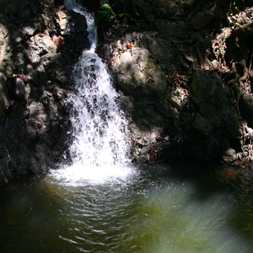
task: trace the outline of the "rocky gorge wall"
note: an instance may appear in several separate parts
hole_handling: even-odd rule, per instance
[[[87,44],[85,32],[86,28],[84,19],[77,14],[69,13],[63,6],[63,1],[55,1],[51,0],[37,1],[26,0],[22,1],[15,1],[0,0],[0,128],[0,182],[7,182],[11,179],[29,175],[40,175],[45,173],[51,168],[55,168],[58,162],[64,158],[64,154],[68,140],[68,132],[71,128],[69,120],[69,106],[66,99],[72,91],[71,82],[71,75],[72,67]]]
[[[252,38],[253,10],[251,1],[243,1],[239,4],[231,1],[164,0],[154,1],[119,1],[110,0],[109,3],[113,11],[111,20],[100,24],[101,45],[100,49],[113,74],[116,86],[122,95],[122,103],[129,115],[131,123],[132,140],[134,147],[133,153],[136,160],[153,162],[158,161],[167,161],[171,159],[187,159],[201,161],[226,161],[240,166],[252,160],[252,148],[251,144],[253,129],[251,113],[252,109]]]
[[[249,166],[253,158],[252,140],[253,136],[252,50],[253,40],[253,9],[251,1],[242,1],[240,6],[231,1],[165,0],[138,0],[80,1],[96,14],[100,43],[98,51],[108,65],[114,80],[114,84],[120,95],[120,102],[129,119],[132,145],[133,161],[153,163],[173,160],[218,161],[222,160],[236,166]],[[73,92],[71,77],[72,67],[87,44],[85,20],[77,14],[71,13],[64,8],[62,0],[34,0],[14,1],[0,0],[0,181],[6,183],[11,179],[29,175],[40,175],[47,172],[49,168],[55,168],[62,159],[68,162],[67,148],[70,143],[71,124],[69,115],[71,106],[67,102],[67,97]]]

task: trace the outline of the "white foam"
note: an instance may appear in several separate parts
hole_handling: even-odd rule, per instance
[[[100,167],[96,166],[88,168],[81,162],[75,162],[73,165],[55,172],[53,173],[53,177],[60,183],[67,185],[74,186],[78,186],[86,184],[102,184],[120,180],[121,181],[127,181],[133,174],[133,169],[130,167],[118,167],[114,166],[106,167]]]
[[[112,84],[111,78],[107,70],[106,66],[95,52],[97,36],[94,16],[78,5],[73,1],[68,1],[68,7],[86,17],[90,43],[90,49],[84,51],[75,67],[73,71],[73,79],[76,90],[76,94],[69,98],[69,102],[73,105],[72,120],[74,141],[70,148],[70,153],[72,157],[73,161],[72,165],[53,172],[53,176],[57,179],[70,184],[76,184],[82,181],[89,181],[99,183],[114,179],[126,179],[133,171],[129,157],[129,150],[130,148],[128,132],[128,123],[117,102],[118,95]]]

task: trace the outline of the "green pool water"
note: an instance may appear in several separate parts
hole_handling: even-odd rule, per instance
[[[126,182],[113,181],[102,184],[92,184],[86,183],[76,186],[67,185],[48,177],[40,181],[17,185],[12,185],[0,191],[0,253],[75,253],[82,252],[105,253],[229,253],[240,253],[253,252],[252,238],[253,218],[251,211],[250,199],[245,198],[242,202],[230,190],[223,187],[217,182],[215,177],[207,173],[194,174],[190,176],[168,173],[166,169],[154,168],[135,175]]]

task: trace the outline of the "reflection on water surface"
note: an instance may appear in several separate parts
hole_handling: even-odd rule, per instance
[[[46,252],[51,253],[75,253],[79,252],[110,253],[196,253],[200,252],[211,253],[236,253],[253,252],[250,233],[245,233],[252,223],[252,216],[248,215],[241,219],[238,204],[233,196],[212,183],[210,177],[197,176],[194,181],[187,177],[182,178],[162,175],[152,175],[147,171],[144,175],[140,175],[125,182],[112,182],[100,185],[85,184],[81,186],[71,186],[62,184],[51,178],[47,178],[40,182],[35,182],[28,185],[11,186],[1,191],[0,198],[1,203],[0,212],[1,225],[0,234],[0,253]]]

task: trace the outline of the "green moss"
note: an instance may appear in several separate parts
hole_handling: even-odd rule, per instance
[[[116,15],[115,14],[113,10],[109,4],[103,4],[98,11],[96,15],[96,22],[99,24],[108,24],[112,22]]]

